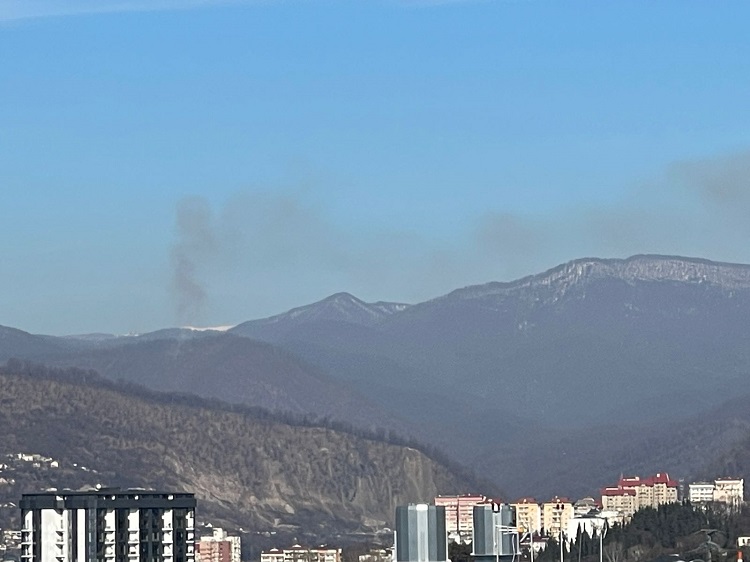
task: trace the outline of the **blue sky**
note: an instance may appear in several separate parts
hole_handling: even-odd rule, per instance
[[[346,290],[366,300],[423,301],[467,284],[513,279],[582,256],[623,257],[637,253],[668,253],[750,263],[750,76],[749,5],[738,2],[591,2],[350,0],[346,1],[0,0],[0,324],[39,333],[139,332],[177,324],[227,325],[272,314]]]

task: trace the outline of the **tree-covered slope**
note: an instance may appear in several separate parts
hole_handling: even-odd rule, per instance
[[[60,460],[62,470],[75,464],[89,468],[86,476],[24,479],[0,488],[5,501],[17,501],[20,494],[52,486],[119,485],[166,488],[196,492],[203,518],[261,532],[270,530],[324,537],[340,532],[367,531],[390,523],[396,504],[429,500],[437,493],[471,491],[473,483],[413,447],[378,440],[370,436],[312,424],[294,424],[259,410],[239,409],[190,397],[172,397],[108,382],[91,373],[60,373],[38,368],[29,370],[16,363],[0,374],[0,453],[37,453]]]

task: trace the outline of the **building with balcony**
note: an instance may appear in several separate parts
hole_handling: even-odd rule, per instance
[[[519,499],[510,505],[515,509],[516,515],[516,522],[519,532],[524,533],[540,533],[542,528],[542,511],[541,507],[535,498],[531,497],[525,497]]]
[[[202,536],[200,541],[196,542],[196,562],[241,562],[241,537],[228,535],[222,528],[213,528],[211,536]]]
[[[544,532],[547,536],[557,537],[564,533],[567,528],[568,522],[574,515],[574,511],[573,504],[569,498],[556,496],[542,505],[542,521]]]
[[[636,493],[635,489],[631,489],[616,487],[609,487],[602,490],[602,506],[604,510],[617,512],[627,519],[631,517],[638,508]]]
[[[261,553],[261,562],[341,562],[342,558],[342,548],[330,548],[324,545],[316,548],[309,548],[296,544],[289,548],[283,549],[274,548]]]
[[[21,562],[195,562],[195,541],[194,516],[196,501],[193,494],[181,493],[163,493],[154,491],[105,489],[81,492],[61,491],[23,495],[20,504],[22,520],[21,541]]]
[[[434,506],[440,506],[445,508],[445,517],[446,531],[450,537],[458,542],[465,540],[471,540],[473,529],[473,510],[474,506],[488,503],[489,500],[483,495],[466,495],[440,496],[435,497],[434,502]]]
[[[713,494],[713,501],[723,503],[735,509],[739,509],[744,501],[744,479],[740,478],[719,478],[715,480]]]
[[[642,478],[638,476],[621,477],[616,486],[604,488],[602,492],[602,509],[607,510],[613,510],[618,511],[626,517],[632,516],[637,510],[647,507],[656,508],[660,505],[677,502],[678,498],[678,482],[671,479],[667,473],[661,472],[647,478]]]
[[[714,501],[714,483],[710,482],[696,482],[688,485],[688,498],[691,503],[706,503]]]

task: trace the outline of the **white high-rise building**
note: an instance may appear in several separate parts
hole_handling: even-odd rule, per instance
[[[23,495],[20,504],[22,516],[21,562],[195,562],[194,516],[196,501],[193,494],[181,493],[167,493],[139,490],[101,489],[82,492],[65,491]]]
[[[713,501],[726,504],[734,508],[738,508],[742,505],[744,498],[744,480],[741,478],[717,478],[714,484]]]

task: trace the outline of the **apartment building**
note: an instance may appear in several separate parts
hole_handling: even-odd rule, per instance
[[[573,504],[569,498],[556,496],[542,505],[542,522],[544,533],[548,536],[556,537],[561,535],[567,528],[568,522],[574,515],[574,511]]]
[[[726,477],[717,479],[713,482],[695,482],[688,485],[688,497],[691,503],[704,503],[713,502],[722,503],[733,508],[739,508],[742,504],[744,500],[744,480],[741,478],[733,478]]]
[[[678,498],[678,482],[671,479],[667,473],[661,472],[647,478],[642,478],[638,476],[626,477],[621,477],[616,486],[604,488],[602,492],[602,509],[618,511],[627,517],[632,516],[635,511],[647,507],[657,508],[659,505],[676,502]]]
[[[717,478],[714,484],[713,501],[723,503],[735,508],[739,508],[742,504],[744,500],[744,480],[741,478],[725,478]]]
[[[110,489],[104,488],[85,492],[60,491],[23,495],[20,504],[22,519],[21,544],[21,561],[26,562],[195,562],[194,514],[196,503],[193,493],[164,493],[151,491]]]
[[[715,485],[711,482],[696,482],[688,485],[688,498],[691,503],[706,503],[714,501],[714,491]]]
[[[636,493],[635,489],[628,489],[617,487],[610,487],[602,489],[602,506],[603,510],[612,511],[619,513],[628,518],[632,516],[638,508]]]
[[[542,510],[540,505],[534,497],[524,497],[517,500],[510,505],[515,509],[516,515],[516,522],[519,532],[523,533],[530,532],[537,534],[541,532],[542,528]]]
[[[323,545],[317,548],[307,548],[295,543],[292,547],[283,550],[275,548],[261,553],[261,562],[341,562],[342,558],[342,549],[330,548]]]
[[[446,531],[450,537],[470,540],[473,532],[473,510],[474,506],[488,503],[489,499],[482,495],[454,495],[452,496],[438,496],[434,498],[434,505],[444,507],[445,509],[445,517]]]
[[[241,562],[241,538],[238,536],[230,536],[222,528],[213,528],[211,536],[204,536],[195,544],[196,556],[196,562]]]

